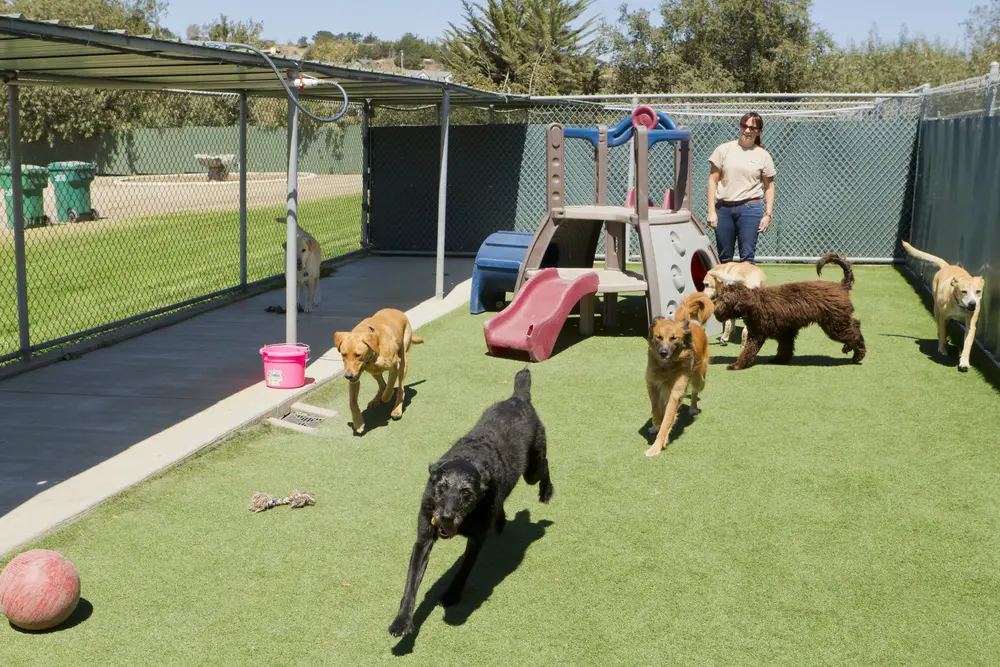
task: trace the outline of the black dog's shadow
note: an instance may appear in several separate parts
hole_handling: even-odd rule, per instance
[[[391,412],[395,402],[395,391],[389,403],[380,403],[371,409],[365,408],[374,393],[368,395],[361,393],[358,400],[365,426],[365,431],[361,434],[354,433],[356,437],[361,437],[373,430],[387,425],[391,420]],[[412,388],[427,381],[419,380],[411,384],[407,383],[404,388],[403,410],[404,414],[415,396],[419,393]],[[348,408],[348,421],[344,424],[353,429],[353,422],[350,418],[350,412]],[[377,386],[372,379],[370,390],[374,390]]]
[[[473,613],[482,606],[499,584],[519,567],[530,545],[545,536],[546,528],[554,523],[545,519],[532,524],[529,510],[525,509],[518,512],[513,519],[507,522],[502,535],[491,532],[468,579],[460,601],[456,604],[445,608],[444,620],[447,624],[455,626],[464,624]],[[399,656],[411,653],[421,626],[430,615],[461,565],[461,557],[431,586],[413,616],[413,632],[402,638],[392,650],[393,654]]]
[[[81,597],[78,602],[77,606],[67,620],[55,627],[45,630],[25,630],[9,622],[10,627],[16,631],[23,634],[43,634],[59,632],[70,629],[82,623],[91,617],[94,609],[92,604],[86,599]]]

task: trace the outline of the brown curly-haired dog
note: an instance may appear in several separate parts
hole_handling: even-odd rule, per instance
[[[854,278],[850,265],[841,253],[831,252],[821,257],[817,264],[817,275],[828,262],[838,264],[844,271],[844,279],[839,283],[821,280],[804,281],[751,289],[739,283],[725,284],[716,291],[714,299],[716,317],[721,320],[739,317],[743,319],[748,333],[746,345],[735,362],[726,367],[732,371],[749,367],[766,339],[772,338],[778,341],[778,351],[773,363],[788,363],[793,355],[795,339],[799,330],[816,322],[828,337],[843,344],[843,353],[853,350],[852,362],[859,363],[865,355],[866,349],[860,326],[860,321],[851,317],[854,310],[849,294]]]

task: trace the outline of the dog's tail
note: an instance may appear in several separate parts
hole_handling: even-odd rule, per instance
[[[941,269],[949,264],[943,259],[926,252],[917,249],[904,240],[902,243],[903,248],[910,255],[931,263]]]
[[[703,327],[714,312],[714,304],[710,298],[702,292],[696,292],[689,295],[682,300],[674,315],[674,321],[680,321],[687,319],[693,319],[699,322]]]
[[[530,394],[531,380],[529,368],[527,366],[517,373],[514,380],[514,396],[523,400],[530,401]]]
[[[850,265],[845,256],[839,252],[828,252],[821,257],[817,264],[817,275],[821,275],[822,268],[829,263],[834,263],[840,266],[844,272],[844,277],[840,283],[846,290],[850,290],[854,281],[854,276]]]

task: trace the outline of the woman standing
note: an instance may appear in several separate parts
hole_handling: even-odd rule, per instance
[[[771,221],[774,198],[776,170],[770,153],[764,149],[761,139],[762,119],[756,112],[744,114],[740,122],[740,134],[738,139],[718,145],[710,157],[710,173],[707,186],[707,223],[715,230],[720,263],[733,262],[734,246],[738,239],[740,261],[754,263],[758,233],[766,231]]]

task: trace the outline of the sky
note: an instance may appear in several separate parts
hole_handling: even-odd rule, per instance
[[[209,23],[223,13],[231,19],[261,21],[264,25],[263,37],[282,43],[297,41],[300,36],[311,37],[316,31],[373,33],[383,39],[397,39],[408,31],[428,40],[440,37],[450,22],[461,24],[462,0],[375,0],[370,4],[356,0],[323,0],[292,6],[270,0],[168,0],[168,11],[164,24],[176,34],[183,36],[188,25]],[[873,24],[877,24],[879,35],[888,41],[896,38],[904,24],[911,36],[939,37],[948,44],[962,48],[964,31],[962,23],[977,4],[987,4],[989,0],[952,0],[946,3],[936,0],[813,0],[811,14],[814,21],[829,32],[838,45],[845,45],[851,39],[859,43],[866,39]],[[596,0],[590,10],[591,14],[615,21],[623,0]],[[624,0],[630,9],[646,8],[655,12],[660,0]]]

